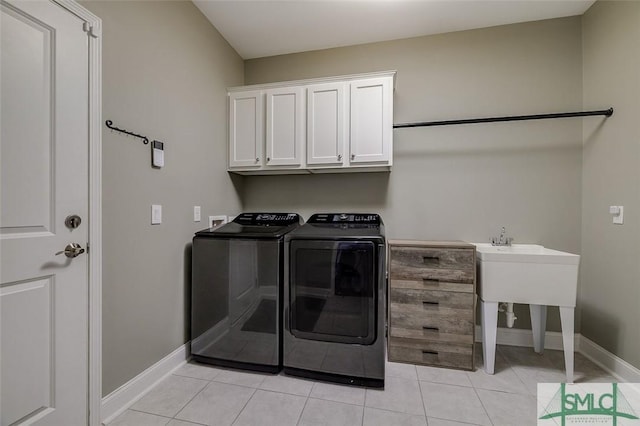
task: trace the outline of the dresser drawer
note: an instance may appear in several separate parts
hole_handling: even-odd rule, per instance
[[[473,314],[467,311],[463,311],[459,314],[451,315],[416,315],[413,313],[408,313],[400,308],[396,305],[391,307],[390,318],[390,336],[397,337],[421,339],[433,341],[460,343],[473,343],[474,339],[474,325]]]
[[[456,368],[470,370],[473,368],[473,344],[455,344],[424,341],[416,339],[411,339],[390,337],[389,342],[389,361],[398,362],[405,362],[428,365]]]
[[[422,281],[435,283],[440,282],[467,283],[472,285],[475,281],[475,253],[473,249],[438,248],[390,246],[390,279]]]
[[[474,250],[470,249],[430,247],[391,246],[390,250],[391,254],[392,266],[402,266],[433,269],[454,269],[475,270],[474,257]]]
[[[407,279],[390,279],[390,288],[405,289],[430,290],[452,291],[461,292],[474,293],[474,287],[473,282],[454,282],[442,280],[426,279],[413,280]]]
[[[405,288],[389,288],[390,300],[391,304],[406,305],[402,308],[417,313],[448,313],[454,310],[457,312],[461,310],[466,311],[472,314],[474,303],[474,293],[459,292]]]
[[[475,281],[475,270],[471,269],[436,269],[425,267],[417,267],[402,265],[397,265],[392,257],[390,271],[390,279],[410,280],[436,283],[441,282],[448,282],[473,284]]]

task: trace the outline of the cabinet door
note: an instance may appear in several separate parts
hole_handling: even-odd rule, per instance
[[[304,142],[304,120],[303,87],[289,87],[285,88],[266,90],[266,166],[293,165],[301,165]]]
[[[309,86],[307,90],[307,164],[312,165],[343,165],[344,143],[346,137],[347,111],[345,107],[345,83],[329,83]]]
[[[229,94],[230,109],[229,114],[230,121],[229,128],[229,168],[259,168],[262,162],[262,156],[264,135],[263,124],[263,99],[261,91],[248,91],[244,92],[234,92]]]
[[[353,81],[350,86],[350,117],[351,121],[350,132],[350,163],[390,162],[392,149],[393,114],[392,105],[393,90],[391,77],[377,78]]]

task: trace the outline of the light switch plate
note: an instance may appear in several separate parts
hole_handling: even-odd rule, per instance
[[[612,222],[614,223],[612,224],[623,224],[624,218],[624,206],[610,206],[609,210],[610,214],[612,214],[613,218]]]
[[[151,224],[153,225],[162,223],[162,206],[160,205],[152,205],[151,208]]]
[[[193,218],[194,222],[200,222],[201,220],[201,206],[194,206],[193,214]]]

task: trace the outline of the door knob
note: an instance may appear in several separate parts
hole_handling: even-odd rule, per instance
[[[78,243],[69,243],[65,248],[64,250],[56,253],[55,255],[59,255],[64,253],[66,257],[70,258],[74,258],[85,252],[85,248],[84,250]]]

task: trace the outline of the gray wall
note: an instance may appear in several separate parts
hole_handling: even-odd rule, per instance
[[[394,165],[391,173],[247,177],[244,183],[243,202],[245,210],[283,210],[299,212],[306,218],[315,211],[378,211],[385,220],[388,238],[439,239],[459,239],[469,241],[488,241],[504,226],[517,243],[535,243],[576,253],[580,252],[581,208],[582,120],[569,119],[394,130]],[[582,106],[582,86],[581,23],[580,16],[484,29],[251,60],[245,62],[245,84],[249,84],[393,69],[398,70],[394,102],[394,123],[405,122],[580,110]],[[529,328],[528,307],[517,307],[517,327]],[[560,330],[557,309],[549,311],[549,330]]]
[[[582,256],[580,304],[582,308],[582,334],[636,367],[640,367],[640,311],[637,306],[640,301],[640,251],[639,246],[640,226],[638,213],[640,209],[640,125],[640,2],[621,2],[597,1],[583,17],[584,107],[589,108],[614,106],[614,116],[602,123],[596,120],[584,120],[582,246]],[[625,205],[624,225],[613,225],[608,210],[609,205]]]
[[[237,185],[241,180],[232,180],[226,172],[226,87],[243,84],[243,61],[191,2],[91,2],[82,4],[103,19],[103,118],[112,120],[118,126],[165,142],[165,168],[157,170],[150,167],[150,148],[139,140],[104,130],[103,135],[104,269],[103,280],[103,395],[108,394],[170,353],[188,340],[189,245],[194,232],[207,226],[206,217],[212,214],[235,214],[241,211]],[[161,204],[163,208],[163,224],[150,226],[150,204]],[[203,222],[193,223],[193,205],[202,206]]]

